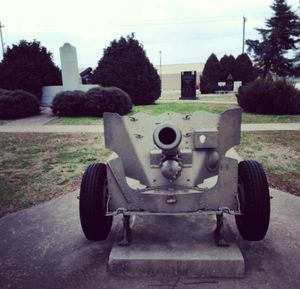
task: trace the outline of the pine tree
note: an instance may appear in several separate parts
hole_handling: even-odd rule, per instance
[[[98,65],[94,72],[94,76],[92,80],[93,83],[99,84],[105,87],[110,86],[115,86],[123,90],[129,94],[134,104],[150,104],[160,97],[161,91],[161,83],[160,78],[156,70],[147,57],[143,47],[140,45],[138,40],[134,39],[134,33],[130,36],[125,37],[127,38],[122,37],[118,40],[113,40],[108,48],[105,49],[103,57],[99,60]]]
[[[262,41],[256,40],[247,40],[246,43],[248,46],[248,51],[253,53],[256,66],[262,71],[265,77],[269,71],[274,72],[281,76],[285,76],[293,74],[293,63],[296,58],[290,58],[285,54],[288,52],[297,49],[297,43],[299,42],[300,32],[299,26],[300,22],[299,17],[292,11],[290,6],[286,2],[285,0],[274,0],[274,3],[270,6],[274,13],[274,14],[271,18],[266,20],[266,29],[256,29],[262,37]]]
[[[231,74],[232,75],[234,80],[235,80],[235,59],[233,55],[227,56],[226,54],[220,59],[220,63],[222,70],[222,74],[221,81],[226,81],[229,74]]]
[[[255,70],[254,70],[252,62],[249,57],[246,53],[242,53],[244,54],[240,54],[236,59],[235,64],[235,75],[234,79],[238,81],[242,81],[242,85],[243,85],[250,82],[254,80],[256,75],[255,74]]]
[[[296,77],[300,77],[300,52],[296,55],[295,69],[294,67],[294,74]],[[300,48],[298,49],[300,50]]]
[[[222,71],[220,63],[218,59],[214,53],[212,53],[207,60],[204,67],[203,72],[200,79],[200,90],[202,94],[209,93],[213,93],[217,90],[218,86],[218,82],[221,81],[222,77]]]
[[[28,42],[24,40],[21,40],[18,45],[14,45],[10,48],[9,46],[0,65],[0,88],[11,90],[18,89],[22,89],[35,95],[41,98],[42,90],[42,86],[51,85],[58,85],[62,83],[60,69],[53,63],[52,54],[36,40],[32,42]]]

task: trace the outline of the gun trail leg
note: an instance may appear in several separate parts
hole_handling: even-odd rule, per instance
[[[132,231],[130,227],[130,216],[128,215],[123,215],[123,235],[121,241],[119,243],[120,246],[129,246],[131,242],[132,238]]]
[[[223,213],[221,214],[217,214],[216,216],[217,220],[217,224],[214,234],[215,232],[215,241],[217,246],[221,246],[225,247],[229,246],[229,242],[227,241],[226,240],[224,234],[224,218]]]

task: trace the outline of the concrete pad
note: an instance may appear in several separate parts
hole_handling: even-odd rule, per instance
[[[245,259],[245,278],[236,279],[220,278],[169,277],[165,276],[153,277],[130,277],[107,274],[107,266],[110,249],[115,237],[120,235],[119,229],[121,224],[121,219],[115,218],[112,233],[108,240],[101,242],[88,242],[81,231],[78,213],[77,191],[34,207],[5,216],[0,219],[0,289],[33,289],[37,288],[50,289],[148,289],[152,288],[163,289],[257,289],[299,289],[300,279],[300,268],[299,264],[300,256],[300,197],[271,189],[272,200],[271,221],[268,232],[264,240],[257,242],[251,242],[242,240],[238,233],[233,216],[228,216],[226,220],[234,233],[234,237]],[[168,224],[170,230],[180,231],[176,222],[170,220],[164,224]],[[197,227],[185,223],[192,231]],[[185,243],[185,235],[180,235],[181,240]],[[161,236],[162,241],[169,236]],[[142,226],[139,221],[135,226]],[[147,235],[151,236],[150,231],[146,231]],[[196,231],[195,236],[200,236]]]
[[[139,276],[182,276],[208,278],[214,277],[223,278],[240,278],[244,276],[244,259],[239,249],[231,237],[231,231],[227,225],[227,237],[233,243],[228,247],[216,247],[213,233],[216,223],[214,216],[188,217],[180,216],[146,216],[144,217],[137,217],[133,228],[133,240],[131,245],[126,247],[119,246],[116,241],[113,246],[109,258],[109,272],[115,275],[136,277]]]

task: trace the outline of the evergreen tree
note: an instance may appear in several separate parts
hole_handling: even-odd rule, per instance
[[[0,64],[0,87],[9,90],[22,89],[31,93],[41,98],[42,90],[42,86],[53,85],[58,85],[62,83],[60,70],[53,62],[51,53],[37,41],[29,42],[21,40],[18,45],[14,45],[10,48],[8,47]]]
[[[220,63],[218,59],[214,53],[212,53],[207,60],[204,67],[203,72],[200,79],[200,90],[202,94],[209,93],[214,93],[218,88],[218,82],[221,81],[222,77],[222,71]]]
[[[299,27],[300,23],[299,17],[294,13],[288,5],[285,0],[274,0],[274,3],[270,6],[274,13],[273,17],[266,20],[266,29],[256,29],[262,35],[262,40],[247,40],[246,43],[248,46],[248,51],[253,53],[256,66],[262,71],[265,77],[269,71],[274,72],[281,76],[285,76],[293,74],[293,62],[295,59],[290,58],[285,54],[292,50],[296,50],[300,35],[300,31]]]
[[[229,74],[231,74],[232,75],[234,80],[235,80],[235,59],[233,55],[227,56],[226,54],[220,59],[220,63],[222,70],[221,82],[222,81],[226,81]]]
[[[300,77],[300,46],[298,49],[298,53],[296,54],[295,61],[294,70],[294,74],[296,77]]]
[[[243,85],[250,82],[254,80],[256,76],[255,74],[255,70],[253,66],[252,62],[249,57],[246,53],[242,53],[244,54],[240,54],[236,59],[235,64],[235,77],[234,79],[238,81],[242,81],[242,85]]]
[[[160,78],[156,70],[147,57],[143,47],[139,44],[138,40],[134,39],[134,33],[130,36],[125,37],[127,38],[122,37],[118,40],[113,40],[108,48],[104,49],[104,54],[98,63],[98,65],[94,72],[94,76],[91,82],[105,86],[115,86],[123,90],[129,94],[134,104],[150,104],[160,97],[161,91],[161,83]]]

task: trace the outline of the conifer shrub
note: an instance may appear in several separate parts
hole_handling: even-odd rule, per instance
[[[60,85],[62,82],[60,69],[54,64],[52,54],[38,41],[29,42],[22,39],[19,44],[15,44],[11,47],[7,47],[2,60],[0,63],[0,87],[9,90],[13,90],[20,89],[31,93],[40,99],[42,95],[42,87],[52,85]]]
[[[94,83],[106,87],[114,86],[119,88],[126,92],[131,97],[132,101],[135,105],[150,104],[156,101],[161,96],[161,82],[157,71],[149,60],[144,49],[138,40],[134,39],[134,34],[130,35],[132,36],[122,37],[118,40],[113,40],[108,48],[107,47],[104,51],[103,57],[99,60],[97,68],[93,72],[94,75],[92,81]]]

